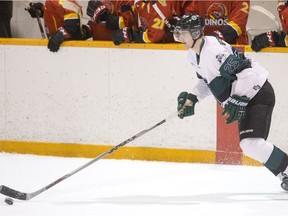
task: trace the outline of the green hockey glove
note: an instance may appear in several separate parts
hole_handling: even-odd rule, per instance
[[[178,112],[178,116],[181,120],[182,119],[185,117],[194,115],[194,109],[196,102],[198,102],[197,96],[186,92],[182,92],[178,97],[178,104],[177,108]]]
[[[249,98],[245,96],[242,97],[237,95],[232,95],[232,96],[228,98],[228,102],[226,103],[222,112],[222,116],[229,114],[229,116],[226,120],[227,125],[228,124],[233,122],[237,120],[238,121],[242,119],[240,118],[243,118],[245,114],[245,108],[248,104],[249,100]]]

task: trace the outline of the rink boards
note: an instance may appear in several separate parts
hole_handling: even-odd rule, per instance
[[[74,157],[94,157],[106,151],[137,133],[152,126],[167,116],[176,111],[177,102],[176,98],[181,91],[189,91],[197,81],[195,73],[187,61],[187,53],[180,44],[127,44],[116,47],[110,42],[82,41],[76,41],[65,42],[58,53],[52,53],[46,48],[47,44],[46,40],[1,39],[0,44],[0,132],[0,149],[5,152],[12,152],[45,155],[52,155]],[[190,118],[182,120],[175,118],[108,156],[112,158],[121,158],[145,160],[241,164],[258,164],[249,158],[243,156],[238,146],[237,129],[236,125],[227,127],[220,122],[224,120],[219,114],[220,109],[216,104],[213,98],[209,97],[196,106],[196,115]],[[288,149],[286,145],[288,139],[286,131],[286,123],[283,119],[287,114],[286,60],[287,52],[285,48],[270,48],[260,53],[254,53],[248,47],[239,47],[245,51],[246,55],[260,62],[270,73],[270,81],[274,86],[276,94],[276,103],[269,140],[284,149]]]

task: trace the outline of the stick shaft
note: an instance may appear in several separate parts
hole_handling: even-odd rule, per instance
[[[37,20],[39,28],[40,29],[41,35],[43,39],[46,39],[46,34],[45,34],[43,26],[40,19],[39,14],[37,14]]]
[[[258,5],[254,5],[250,7],[252,8],[250,9],[252,9],[261,13],[265,15],[270,18],[270,19],[274,21],[277,31],[280,32],[282,30],[282,26],[281,25],[274,15],[274,13],[273,15],[270,11],[263,7]]]
[[[172,26],[165,16],[162,12],[157,5],[157,2],[156,1],[152,1],[152,6],[160,17],[162,19],[169,29],[172,29]]]
[[[117,150],[123,146],[131,142],[145,134],[161,125],[174,117],[179,113],[177,112],[170,115],[166,118],[149,128],[140,132],[119,144],[115,146],[109,150],[103,153],[97,157],[85,164],[65,175],[61,177],[53,182],[38,190],[34,192],[30,193],[25,193],[15,190],[4,185],[0,185],[0,193],[7,196],[17,199],[24,200],[29,200],[38,195],[51,188],[59,183],[75,174],[94,163]]]

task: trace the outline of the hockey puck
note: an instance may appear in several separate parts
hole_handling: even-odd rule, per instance
[[[12,198],[7,197],[6,199],[5,197],[5,203],[7,203],[9,205],[13,205],[14,201]]]

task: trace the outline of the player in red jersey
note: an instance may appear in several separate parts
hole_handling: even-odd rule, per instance
[[[40,2],[32,3],[29,4],[28,12],[29,12],[32,18],[36,18],[38,16],[43,18],[45,23],[46,31],[48,38],[49,38],[48,47],[51,52],[57,52],[59,49],[62,42],[66,40],[78,40],[87,39],[87,36],[83,32],[83,30],[87,29],[87,26],[84,27],[80,25],[81,21],[82,13],[82,7],[78,4],[76,0],[46,0],[44,4]]]
[[[134,21],[133,8],[134,1],[131,0],[127,1],[123,1],[117,0],[113,1],[105,0],[89,0],[86,13],[93,21],[88,23],[91,27],[93,40],[112,40],[112,35],[115,30],[122,29],[127,26],[133,26]]]
[[[194,0],[188,7],[187,9],[189,13],[194,13],[198,14],[205,19],[205,25],[204,34],[206,35],[213,34],[217,36],[221,39],[231,44],[248,44],[248,38],[246,32],[246,24],[247,24],[250,7],[250,0],[238,1],[220,1],[222,0],[206,1]]]
[[[288,1],[286,0],[281,0],[277,2],[279,3],[278,4],[277,8],[283,29],[283,31],[279,32],[273,31],[269,31],[256,36],[253,38],[251,47],[254,51],[258,52],[262,49],[266,47],[288,47],[288,34],[287,36],[288,28]]]
[[[167,20],[169,20],[172,25],[176,23],[178,17],[182,16],[186,12],[185,8],[192,2],[190,1],[168,1],[164,0],[160,1],[135,1],[134,6],[134,12],[137,19],[137,28],[131,28],[127,27],[117,31],[113,32],[113,41],[116,46],[124,42],[149,43],[155,43],[162,42],[160,43],[174,42],[173,33],[172,35],[171,29],[167,28],[166,24],[162,18],[152,5],[156,4],[159,9],[163,14]]]

